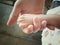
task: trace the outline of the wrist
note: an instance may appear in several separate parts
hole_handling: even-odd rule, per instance
[[[50,25],[55,26],[56,24],[55,19],[50,15],[40,15],[37,17],[41,20],[40,21],[46,20],[47,21],[47,25]]]

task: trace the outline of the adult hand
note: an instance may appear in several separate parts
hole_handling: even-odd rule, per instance
[[[44,5],[43,7],[44,3],[44,0],[17,0],[14,5],[13,9],[10,15],[9,19],[7,23],[8,26],[9,24],[9,26],[15,23],[20,13],[21,14],[39,14],[43,13]]]
[[[48,24],[46,18],[45,20],[45,15],[41,14],[37,15],[39,14],[35,15],[37,14],[23,14],[21,17],[20,15],[17,21],[17,23],[24,33],[28,34],[33,33],[35,33],[39,31],[40,30],[41,31],[45,28],[47,27],[52,30],[53,29],[55,29],[55,27],[51,25],[46,25]]]
[[[7,25],[10,26],[15,23],[18,17],[20,12],[21,12],[22,7],[21,0],[17,0],[14,5],[13,9],[10,15],[8,20]]]
[[[38,3],[35,2],[35,4],[33,3],[34,4],[28,2],[31,2],[31,1],[27,0],[28,4],[26,5],[26,0],[25,1],[22,1],[22,0],[18,0],[15,2],[15,4],[11,13],[10,17],[9,18],[8,22],[7,23],[8,26],[12,25],[12,24],[14,24],[16,21],[19,15],[19,12],[20,14],[25,14],[25,13],[28,13],[31,14],[32,13],[32,14],[41,14],[43,12],[42,9],[43,9],[43,3],[41,3],[41,5],[38,5],[42,1],[39,0],[40,2]],[[34,18],[35,22],[38,22],[36,18]],[[23,2],[23,5],[22,5],[22,2]],[[37,7],[34,7],[34,5]],[[36,3],[37,5],[35,5]],[[33,7],[35,8],[33,9]],[[28,9],[29,7],[30,9]],[[31,25],[29,26],[30,27]],[[43,1],[44,2],[44,0]],[[28,4],[30,4],[28,5]],[[34,2],[34,1],[33,1]],[[24,9],[24,10],[23,9]],[[35,19],[36,19],[36,20]],[[33,27],[33,26],[32,26]],[[36,27],[35,28],[36,28]],[[32,29],[32,28],[31,28]],[[36,32],[36,31],[35,32]]]
[[[17,23],[24,33],[30,34],[31,33],[35,33],[39,31],[40,30],[42,30],[46,27],[47,23],[47,22],[41,17],[45,15],[41,15],[29,14],[25,14],[21,16],[20,15],[17,21]]]

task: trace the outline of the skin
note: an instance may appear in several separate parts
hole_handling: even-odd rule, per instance
[[[17,0],[14,5],[13,9],[8,20],[7,25],[9,26],[13,25],[16,21],[20,13],[21,15],[24,14],[42,14],[44,9],[44,2],[46,1],[42,0],[37,0],[39,1],[35,0]]]
[[[39,31],[40,28],[41,30],[46,27],[47,22],[45,20],[41,19],[41,21],[40,21],[40,18],[39,17],[43,18],[41,16],[42,14],[41,15],[40,14],[36,16],[36,14],[24,14],[25,15],[19,16],[19,18],[18,18],[17,23],[22,30],[23,32],[27,34],[30,34],[30,33],[36,33],[37,31]],[[29,16],[30,15],[30,16]],[[38,17],[38,18],[37,18]],[[42,21],[42,22],[41,22]]]
[[[46,27],[50,28],[49,27],[49,25],[53,25],[50,27],[52,30],[52,26],[54,29],[56,27],[60,29],[60,15],[54,15],[56,14],[50,15],[46,15],[38,14],[40,15],[30,14],[24,14],[24,16],[19,16],[18,20],[17,21],[17,22],[19,26],[22,30],[24,33],[28,34],[33,33],[37,33],[35,32],[39,31],[40,28],[40,32],[42,28],[43,29]],[[29,15],[31,16],[28,16]],[[55,27],[54,28],[54,26],[55,26]],[[38,29],[38,30],[37,31],[37,29]]]
[[[37,1],[37,0],[18,0],[15,2],[13,9],[11,13],[7,23],[8,26],[10,26],[13,25],[16,21],[20,13],[22,16],[23,14],[36,14],[37,16],[38,14],[42,14],[43,15],[43,10],[44,10],[44,2],[45,2],[45,0],[39,0]],[[26,31],[31,32],[31,31],[33,32],[32,30],[33,30],[33,28],[34,28],[34,32],[37,32],[38,31],[38,29],[40,29],[40,28],[38,28],[38,26],[35,26],[35,23],[37,23],[37,25],[39,25],[39,23],[36,22],[39,22],[39,19],[37,18],[37,19],[35,19],[36,21],[34,21],[35,23],[34,23],[34,26],[31,23],[30,26],[28,26],[29,29],[30,29],[30,27],[33,27],[33,28],[31,28],[31,30],[28,30],[28,29],[27,30],[25,29]],[[20,25],[20,24],[18,24],[21,29],[24,30],[23,27],[21,27],[21,25],[25,26],[24,25],[30,25],[26,23],[26,24],[24,24],[24,25],[23,24]],[[43,21],[42,25],[44,25],[44,26],[42,26],[42,29],[47,25],[45,24],[46,23],[46,21]],[[53,29],[54,26],[49,25],[48,27],[51,29]],[[37,20],[38,19],[38,21]],[[53,27],[51,28],[51,27]],[[29,9],[28,9],[29,8]],[[22,21],[22,20],[21,20]],[[44,24],[45,24],[45,25]],[[27,26],[26,27],[27,27]],[[34,27],[35,26],[35,27]],[[36,31],[35,31],[36,30]],[[24,31],[23,32],[24,32]]]

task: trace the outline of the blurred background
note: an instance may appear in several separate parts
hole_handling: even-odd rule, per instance
[[[6,25],[7,21],[12,10],[15,2],[17,0],[0,0],[0,45],[41,45],[41,33],[43,32],[40,31],[34,34],[32,34],[28,35],[23,33],[17,25],[18,24],[12,25],[14,26],[9,27]],[[50,4],[51,0],[49,1],[45,0],[47,1],[44,3],[46,3],[45,8],[45,14],[46,12],[50,7]],[[48,5],[48,3],[49,3],[49,4]]]

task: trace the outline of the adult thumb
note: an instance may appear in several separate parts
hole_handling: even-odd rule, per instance
[[[10,15],[9,19],[8,20],[7,25],[9,26],[13,25],[16,21],[19,15]]]
[[[7,25],[9,26],[13,25],[16,21],[19,15],[20,12],[21,14],[21,5],[20,1],[16,1],[15,5],[14,6],[10,16],[8,20]]]

